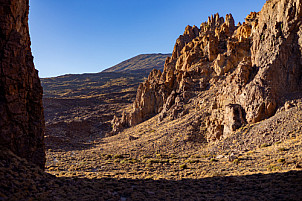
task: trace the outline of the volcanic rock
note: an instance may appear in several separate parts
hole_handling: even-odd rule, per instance
[[[36,164],[44,169],[45,158],[44,147],[44,119],[42,101],[42,89],[37,71],[34,67],[30,45],[31,45],[29,33],[28,22],[29,3],[28,0],[0,0],[1,11],[0,18],[0,70],[0,149],[4,148],[9,149],[17,155],[26,159]]]
[[[159,113],[159,120],[161,121],[168,116],[169,110],[175,110],[176,105],[188,103],[190,99],[200,92],[207,90],[216,91],[211,100],[216,106],[204,112],[210,114],[206,120],[208,141],[216,140],[226,136],[246,123],[256,123],[273,115],[278,107],[282,105],[290,94],[301,91],[301,63],[301,51],[302,47],[301,30],[302,14],[300,1],[271,0],[267,1],[260,13],[252,12],[246,17],[244,24],[236,26],[231,14],[226,15],[225,19],[216,14],[209,17],[207,22],[202,23],[200,28],[187,26],[184,33],[177,39],[172,56],[167,58],[163,72],[153,71],[146,82],[140,85],[132,112],[124,119],[123,125],[133,126]],[[174,101],[178,96],[178,102]]]

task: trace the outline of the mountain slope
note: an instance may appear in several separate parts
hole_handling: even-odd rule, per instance
[[[42,78],[42,84],[44,91],[44,98],[86,98],[102,96],[102,94],[115,93],[121,92],[125,90],[128,91],[136,91],[139,82],[144,80],[146,75],[143,73],[106,72],[100,72],[102,73],[88,74],[77,74],[65,75],[57,77],[51,78]]]
[[[124,88],[130,88],[135,87],[135,91],[138,83],[142,82],[143,78],[148,76],[152,69],[157,69],[163,71],[164,63],[167,57],[172,55],[170,54],[142,54],[122,62],[99,73],[71,74],[64,75],[56,77],[48,78],[43,78],[41,79],[44,92],[44,97],[63,98],[79,98],[95,96],[105,93],[110,93],[124,90]]]
[[[103,71],[104,72],[137,72],[141,73],[143,72],[147,73],[151,72],[152,69],[156,69],[163,70],[164,63],[167,57],[172,55],[170,54],[142,54],[122,62],[118,64]]]
[[[161,54],[152,54],[148,55],[140,55],[130,59],[109,69],[99,73],[79,74],[72,74],[49,78],[45,78],[41,79],[42,84],[44,91],[43,101],[44,105],[46,126],[46,145],[53,143],[57,145],[61,144],[67,138],[75,142],[76,146],[81,146],[82,142],[95,136],[100,137],[111,131],[111,121],[114,115],[121,116],[122,109],[127,110],[135,98],[137,89],[140,82],[143,82],[153,66],[158,69],[163,70],[163,66],[166,56]],[[124,64],[129,63],[128,67]]]

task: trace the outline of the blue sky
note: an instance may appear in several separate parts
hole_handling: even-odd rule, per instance
[[[175,41],[183,32],[186,25],[195,25],[199,26],[202,22],[207,21],[208,16],[218,12],[222,17],[231,12],[235,19],[235,23],[242,22],[247,15],[252,11],[260,11],[266,0],[234,0],[230,1],[220,0],[115,0],[30,0],[30,9],[29,22],[32,45],[32,50],[36,67],[39,71],[39,77],[49,77],[72,73],[76,73],[99,72],[120,62],[142,53],[171,53],[173,49]]]

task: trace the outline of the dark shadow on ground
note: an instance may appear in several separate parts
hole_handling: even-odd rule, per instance
[[[43,186],[44,190],[29,196],[36,200],[127,200],[247,200],[302,200],[302,171],[291,171],[284,173],[259,174],[244,176],[217,177],[198,179],[185,179],[177,181],[173,180],[144,180],[124,179],[102,178],[104,179],[56,178],[50,175],[51,180],[40,181],[39,185]],[[19,200],[28,200],[28,196],[23,198]],[[12,201],[14,196],[13,192]]]
[[[56,177],[46,173],[33,164],[15,155],[10,151],[0,148],[0,201],[13,200],[44,200],[48,201],[75,200],[81,201],[108,200],[189,200],[243,200],[247,201],[254,200],[287,200],[302,200],[302,170],[291,171],[282,173],[259,174],[238,176],[218,177],[195,179],[169,180],[135,179],[127,179],[105,178],[97,179]]]

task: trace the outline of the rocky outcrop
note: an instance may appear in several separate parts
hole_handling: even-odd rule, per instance
[[[301,53],[302,47],[302,2],[295,0],[286,0],[275,1],[268,1],[259,14],[259,23],[253,34],[253,45],[251,49],[252,55],[252,65],[256,66],[259,70],[253,81],[249,87],[255,89],[250,94],[245,96],[242,101],[246,103],[246,107],[248,112],[253,110],[255,107],[251,98],[256,94],[262,92],[263,94],[263,87],[265,90],[262,103],[257,105],[257,109],[264,112],[254,115],[256,120],[260,120],[272,114],[282,99],[287,97],[288,94],[301,91],[302,61]],[[253,116],[246,117],[250,120]],[[263,85],[261,89],[259,83]]]
[[[30,45],[31,45],[29,34],[28,22],[29,0],[0,0],[0,6],[1,10],[0,19],[0,89],[0,148],[4,148],[9,149],[19,156],[44,168],[45,159],[44,146],[44,119],[42,101],[42,89],[37,71],[34,67]]]
[[[292,1],[268,1],[263,8],[257,15],[253,13],[247,17],[245,24],[250,23],[251,29],[251,36],[252,44],[250,52],[251,57],[244,62],[239,64],[235,72],[226,79],[224,83],[225,87],[221,88],[220,92],[220,105],[223,105],[223,102],[240,104],[246,114],[245,118],[248,123],[254,123],[272,116],[275,112],[278,106],[280,106],[289,95],[301,91],[302,62],[301,57],[301,28],[302,18],[301,1]],[[250,20],[254,18],[257,20]]]
[[[249,50],[250,46],[246,40],[240,39],[244,42],[239,43],[237,38],[231,38],[237,28],[231,14],[228,14],[225,19],[217,14],[208,18],[208,22],[202,23],[200,28],[187,26],[183,34],[177,40],[171,57],[167,57],[165,64],[163,73],[157,70],[153,70],[146,81],[139,86],[136,99],[133,105],[133,110],[130,114],[126,115],[120,120],[114,119],[113,124],[114,131],[117,132],[122,126],[133,126],[155,115],[160,113],[159,121],[163,120],[166,116],[173,119],[181,117],[187,113],[183,106],[193,96],[195,91],[201,91],[206,90],[209,85],[210,80],[218,75],[226,73],[233,68],[236,64],[240,62]]]
[[[177,39],[172,56],[167,58],[163,72],[154,71],[149,76],[148,80],[139,87],[136,100],[134,104],[133,112],[125,116],[121,125],[132,126],[141,122],[158,113],[160,121],[167,117],[177,118],[182,115],[173,115],[177,107],[177,114],[186,107],[180,107],[188,102],[193,96],[208,91],[214,91],[212,97],[206,100],[200,100],[200,102],[208,101],[212,102],[212,107],[199,112],[208,114],[204,121],[207,128],[207,140],[211,141],[227,137],[235,130],[248,123],[255,123],[274,115],[277,108],[284,103],[290,93],[302,92],[301,83],[302,70],[301,53],[302,48],[301,29],[302,17],[301,2],[294,0],[271,0],[266,2],[263,8],[259,13],[253,12],[248,15],[243,23],[236,26],[231,14],[227,15],[225,19],[216,14],[210,17],[207,22],[202,23],[200,28],[187,26],[184,33]]]
[[[301,91],[301,72],[302,68],[301,64],[301,43],[298,42],[301,40],[301,2],[297,1],[275,1],[267,1],[262,10],[258,13],[251,13],[246,19],[245,23],[238,28],[235,33],[235,37],[240,41],[244,39],[250,40],[253,44],[247,54],[242,54],[245,58],[237,66],[233,73],[229,75],[223,81],[217,96],[220,117],[216,118],[217,124],[216,129],[224,125],[224,131],[219,135],[209,131],[209,137],[218,136],[215,139],[228,136],[234,129],[229,129],[234,121],[232,116],[233,112],[229,113],[227,108],[227,104],[238,104],[244,110],[236,117],[243,120],[238,121],[237,125],[244,124],[244,122],[253,123],[263,120],[273,115],[278,107],[285,101],[290,94]],[[225,68],[228,65],[221,65]],[[241,117],[241,113],[245,114]]]

